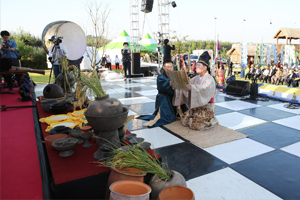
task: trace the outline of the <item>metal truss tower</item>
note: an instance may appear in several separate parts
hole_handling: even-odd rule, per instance
[[[140,52],[140,47],[139,42],[140,38],[139,27],[139,5],[138,0],[131,0],[129,1],[130,13],[130,44],[131,52]]]
[[[169,15],[170,1],[168,0],[158,0],[158,30],[162,35],[162,39],[170,39],[170,32]]]

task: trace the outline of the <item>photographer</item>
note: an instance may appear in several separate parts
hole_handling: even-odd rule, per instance
[[[53,36],[48,40],[54,43],[55,44],[50,47],[48,57],[49,55],[49,60],[51,61],[52,65],[52,66],[54,73],[55,79],[61,73],[62,69],[61,63],[60,61],[63,57],[64,55],[67,59],[68,57],[68,52],[65,46],[61,44],[62,40],[62,37]]]
[[[10,35],[10,33],[9,32],[4,30],[5,31],[1,31],[1,36],[3,39],[2,43],[1,41],[0,44],[0,48],[1,54],[0,52],[1,57],[0,62],[0,67],[1,65],[0,71],[4,71],[3,72],[7,71],[13,66],[19,66],[19,62],[17,58],[17,56],[15,52],[17,48],[17,44],[16,41],[12,40],[9,39]],[[13,76],[10,74],[3,74],[3,76],[8,85],[10,91],[11,90],[12,90],[13,83],[11,77]],[[17,78],[19,85],[19,75]]]
[[[125,75],[125,79],[124,79],[126,82],[127,78],[127,69],[128,71],[128,77],[130,82],[131,80],[131,55],[131,51],[128,46],[128,44],[129,43],[125,42],[123,44],[124,49],[121,50],[122,55],[123,65]]]

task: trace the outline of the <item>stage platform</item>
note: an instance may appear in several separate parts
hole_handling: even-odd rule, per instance
[[[263,83],[264,84],[260,84],[259,87],[258,93],[269,97],[272,98],[276,98],[280,100],[291,101],[289,100],[294,100],[294,102],[300,103],[300,88],[295,87],[291,87],[280,85],[267,84]]]

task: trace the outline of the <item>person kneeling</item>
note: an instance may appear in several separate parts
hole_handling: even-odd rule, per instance
[[[173,100],[173,105],[178,106],[187,103],[189,110],[185,112],[181,117],[181,121],[183,126],[188,126],[192,129],[197,130],[204,130],[209,129],[215,126],[218,122],[214,115],[215,112],[214,97],[216,93],[216,87],[215,82],[213,78],[209,73],[209,64],[210,57],[207,51],[200,56],[199,60],[196,65],[196,71],[198,75],[191,79],[188,85],[186,86],[188,91],[175,89],[175,96]],[[170,84],[173,85],[173,83]]]

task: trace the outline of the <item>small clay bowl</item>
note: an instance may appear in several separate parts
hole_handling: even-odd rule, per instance
[[[76,147],[78,143],[78,140],[75,138],[63,138],[65,139],[56,140],[56,141],[52,143],[53,148],[58,151],[60,151],[59,157],[68,157],[74,154],[73,150],[72,149]]]
[[[62,131],[65,127],[66,126],[57,126],[53,128],[57,131]]]
[[[144,142],[138,145],[138,146],[142,148],[146,151],[151,147],[151,143],[147,142]]]
[[[53,134],[55,135],[50,135],[44,138],[45,141],[41,141],[44,143],[52,147],[52,143],[57,140],[62,139],[67,137],[67,134]]]
[[[69,134],[69,130],[72,129],[68,127],[64,127],[63,129],[56,130],[56,127],[52,129],[48,132],[53,135],[53,134],[57,134],[61,133],[69,135],[67,134]]]
[[[125,145],[127,146],[123,146],[118,149],[122,149],[121,150],[126,152],[129,151],[130,151],[130,149],[134,146],[130,145]]]
[[[136,134],[129,134],[125,135],[125,138],[128,140],[132,140],[130,139],[136,138]]]
[[[80,127],[75,127],[75,129],[69,129],[69,134],[74,138],[78,139],[78,144],[82,144],[84,142],[82,138],[81,137],[82,129],[81,131]]]
[[[143,142],[144,142],[144,138],[132,138],[134,139],[130,139],[129,143],[130,141],[130,144],[134,145],[139,144]]]

